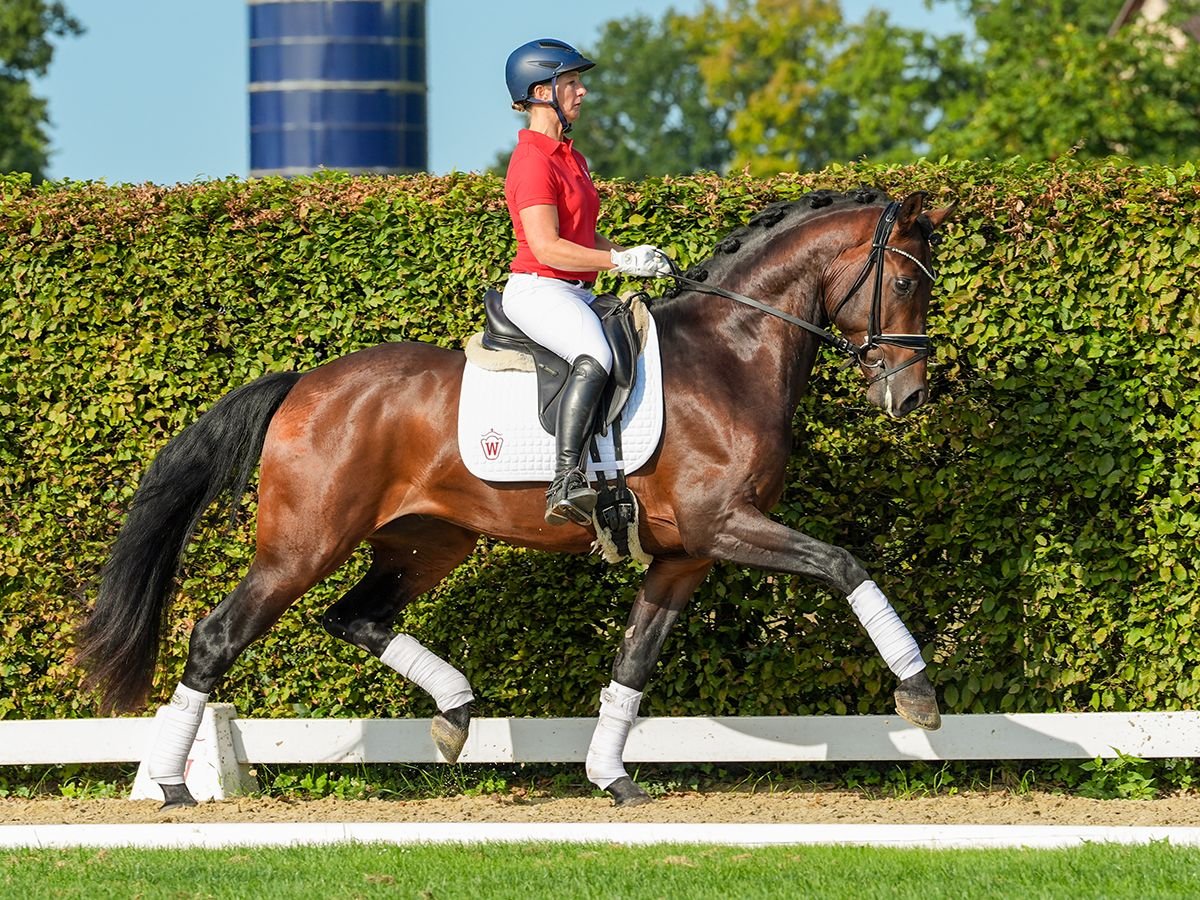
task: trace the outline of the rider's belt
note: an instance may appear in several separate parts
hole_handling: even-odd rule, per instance
[[[554,278],[568,285],[578,288],[590,287],[593,283],[579,279]]]

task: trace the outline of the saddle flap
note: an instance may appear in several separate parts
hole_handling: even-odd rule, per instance
[[[533,359],[537,375],[539,420],[548,434],[555,433],[558,403],[570,366],[560,357],[529,338],[504,313],[501,293],[491,288],[484,295],[486,323],[480,344],[488,350],[513,350],[529,354]],[[597,417],[597,426],[601,434],[606,434],[609,425],[619,416],[635,387],[640,342],[630,305],[610,294],[596,296],[592,306],[598,317],[613,356],[613,364]]]
[[[633,391],[637,376],[637,361],[641,347],[632,312],[631,305],[610,294],[597,296],[592,305],[600,320],[613,357],[612,368],[601,406],[605,412],[602,418],[602,429],[606,429],[617,418]]]

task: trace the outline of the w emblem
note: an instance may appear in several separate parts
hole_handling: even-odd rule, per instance
[[[490,430],[480,438],[480,442],[485,458],[490,461],[494,461],[499,457],[505,438],[494,430]]]

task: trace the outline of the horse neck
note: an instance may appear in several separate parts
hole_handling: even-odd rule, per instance
[[[806,388],[820,342],[806,330],[756,309],[719,296],[686,290],[674,301],[667,318],[662,342],[665,374],[674,368],[712,383],[717,395],[726,394],[742,408],[752,404],[775,423],[790,430],[792,415]],[[821,325],[821,273],[834,252],[829,241],[810,237],[802,224],[735,265],[713,270],[706,282],[759,300],[811,323]]]

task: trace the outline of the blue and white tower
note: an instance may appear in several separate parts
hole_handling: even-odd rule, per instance
[[[425,0],[248,0],[250,35],[250,175],[304,175],[323,167],[361,173],[411,173],[427,169],[426,49]]]

